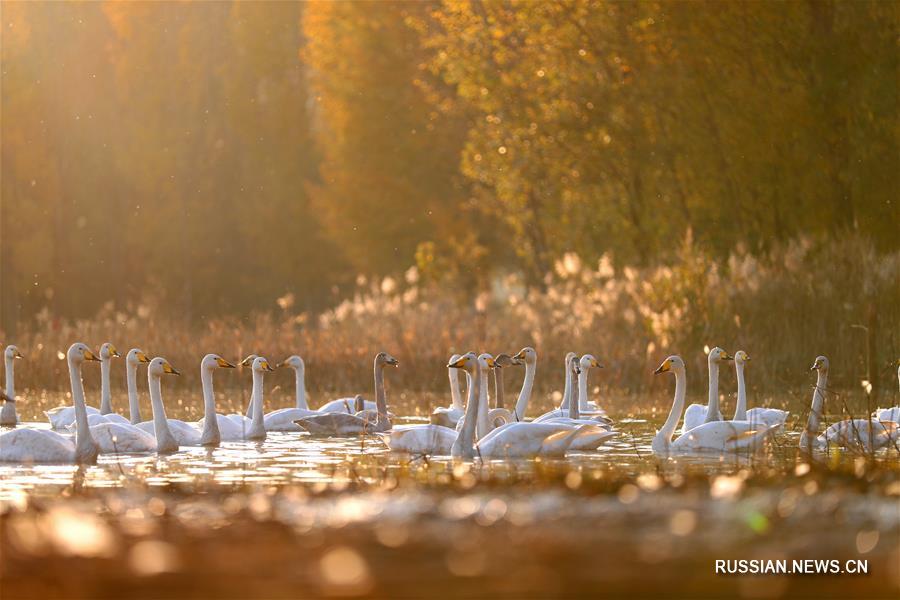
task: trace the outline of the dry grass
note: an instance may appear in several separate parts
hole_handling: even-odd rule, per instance
[[[890,363],[900,354],[900,254],[877,254],[870,244],[855,237],[827,243],[799,240],[761,256],[737,249],[723,262],[714,262],[687,239],[675,252],[674,266],[616,269],[606,257],[596,265],[585,265],[576,255],[566,255],[546,277],[544,289],[527,289],[516,275],[496,279],[488,292],[462,300],[456,292],[422,281],[414,267],[403,278],[368,281],[361,276],[354,296],[321,315],[294,314],[291,295],[278,299],[278,309],[242,318],[210,318],[197,325],[182,323],[159,303],[123,308],[105,304],[92,319],[65,321],[45,311],[14,340],[28,358],[16,364],[19,389],[65,389],[68,385],[65,363],[56,356],[77,339],[96,346],[109,339],[122,350],[137,345],[152,355],[163,355],[185,372],[186,385],[197,386],[196,366],[203,354],[216,351],[232,361],[254,351],[278,360],[296,352],[306,359],[309,388],[324,391],[371,388],[371,358],[378,350],[387,349],[401,360],[401,369],[390,376],[393,384],[411,390],[446,389],[446,360],[451,353],[476,348],[500,353],[533,344],[540,355],[538,385],[544,391],[561,386],[561,360],[566,351],[593,352],[608,366],[595,381],[609,391],[639,393],[668,384],[650,374],[666,354],[679,352],[689,365],[689,378],[696,391],[705,386],[704,345],[746,350],[755,360],[748,374],[750,392],[768,393],[807,388],[809,365],[818,353],[830,356],[832,389],[858,389],[867,375],[867,326],[873,336],[875,382],[887,390],[897,389]],[[96,375],[88,372],[86,380],[92,384]]]

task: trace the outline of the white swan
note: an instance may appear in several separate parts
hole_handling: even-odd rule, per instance
[[[751,360],[748,354],[744,350],[739,350],[734,355],[734,359],[737,381],[737,401],[735,414],[732,420],[737,421],[747,421],[751,423],[762,423],[770,427],[783,428],[789,412],[780,409],[757,407],[747,410],[746,388],[744,374],[745,365]]]
[[[293,422],[297,419],[318,414],[317,411],[309,409],[306,396],[305,379],[305,363],[299,355],[292,355],[277,365],[277,367],[289,367],[293,369],[295,374],[295,397],[296,407],[279,409],[265,415],[264,424],[267,431],[305,431]]]
[[[534,382],[536,369],[537,353],[532,347],[524,347],[513,358],[524,362],[526,371],[524,381],[516,402],[513,415],[514,421],[519,422],[524,420],[530,398],[532,393]]]
[[[31,463],[95,463],[98,454],[98,450],[89,429],[85,407],[81,369],[84,361],[99,361],[98,357],[83,343],[75,343],[68,349],[67,357],[74,408],[78,425],[74,439],[49,430],[24,428],[17,429],[0,434],[0,462]]]
[[[213,374],[215,370],[221,368],[232,369],[237,368],[217,354],[207,354],[201,361],[200,367],[202,392],[204,405],[204,416],[194,426],[200,430],[200,435],[196,445],[211,447],[217,446],[223,441],[216,412],[215,395],[213,385]],[[229,420],[225,427],[230,428],[233,423]],[[183,445],[193,445],[191,444],[179,444]]]
[[[14,363],[16,359],[24,358],[15,345],[8,345],[4,351],[5,373],[6,382],[5,389],[5,395],[3,405],[0,409],[0,426],[6,426],[13,427],[17,425],[18,421],[15,402],[16,398],[14,379]]]
[[[150,363],[149,357],[139,348],[132,348],[126,355],[126,383],[129,406],[129,415],[131,424],[137,424],[142,422],[136,379],[138,366],[142,363]]]
[[[651,445],[655,454],[665,456],[676,454],[720,454],[740,452],[754,452],[764,449],[772,430],[763,424],[753,425],[745,421],[713,421],[702,423],[691,429],[673,441],[672,438],[684,408],[686,383],[685,365],[681,357],[673,355],[669,357],[656,369],[655,374],[670,372],[674,374],[676,382],[674,402],[664,426],[656,433]]]
[[[719,407],[719,394],[718,390],[719,370],[719,364],[723,361],[734,359],[718,346],[709,351],[708,360],[709,381],[708,394],[708,405],[692,404],[685,410],[684,421],[681,431],[683,433],[703,423],[723,420]]]
[[[569,404],[564,408],[550,411],[532,422],[551,422],[589,424],[597,424],[608,428],[612,421],[604,415],[593,412],[582,414],[577,398],[588,396],[588,375],[591,368],[603,369],[603,365],[592,355],[587,354],[572,362],[573,372],[577,385],[573,385],[569,398]]]
[[[575,384],[576,379],[582,371],[586,372],[591,368],[602,368],[599,362],[590,354],[586,355],[580,359],[576,354],[569,352],[566,357],[567,361],[567,373],[562,402],[560,408],[549,411],[534,419],[535,423],[554,421],[561,419],[566,419],[570,417],[570,408],[574,405],[577,410],[575,418],[583,420],[591,420],[601,424],[609,424],[613,421],[608,418],[605,411],[597,408],[596,403],[582,402],[582,396],[587,396],[587,381],[584,382],[584,387],[582,391],[580,384]],[[583,411],[581,406],[586,406],[591,410]]]
[[[60,429],[65,430],[70,429],[74,429],[77,423],[75,406],[62,406],[53,408],[44,412],[53,429]],[[85,405],[85,425],[90,425],[88,418],[93,415],[101,415],[98,409]],[[92,353],[90,354],[96,358],[90,360],[102,360],[96,355]]]
[[[488,393],[488,373],[495,369],[495,361],[489,353],[483,353],[477,357],[484,368],[480,370],[479,393],[476,416],[476,439],[481,439],[495,428],[514,421],[512,413],[504,408],[490,408]],[[457,423],[455,430],[460,431],[464,425],[466,418],[464,414]]]
[[[888,421],[883,422],[876,419],[846,419],[833,424],[822,433],[818,434],[819,426],[824,414],[824,407],[828,376],[829,362],[825,356],[818,356],[810,370],[817,371],[817,379],[810,413],[806,427],[800,437],[800,448],[805,451],[825,450],[831,444],[857,451],[869,452],[895,444],[900,436],[900,431],[896,422]]]
[[[465,412],[460,389],[458,377],[458,370],[453,368],[448,368],[448,375],[450,384],[451,398],[451,404],[446,407],[439,407],[434,410],[431,415],[430,420],[432,424],[438,425],[450,428],[455,428]],[[449,360],[449,364],[459,360],[461,355],[457,354],[453,354]]]
[[[251,419],[242,414],[234,413],[228,415],[216,414],[216,418],[220,434],[221,441],[263,441],[267,438],[264,422],[263,404],[264,386],[264,373],[274,371],[265,357],[255,357],[251,364],[253,383],[251,395]],[[205,422],[204,418],[201,423]]]
[[[386,431],[391,428],[391,424],[387,409],[383,370],[385,366],[397,367],[399,363],[396,358],[384,352],[379,352],[374,359],[374,374],[376,402],[376,412],[374,420],[367,409],[356,414],[349,414],[341,412],[333,412],[314,415],[297,419],[296,423],[311,434],[318,436],[352,436],[367,433],[373,433]],[[353,403],[354,409],[356,403],[355,398]]]
[[[873,417],[874,417],[881,421],[889,421],[897,423],[900,423],[900,405],[884,409],[880,408],[873,412]],[[898,377],[898,384],[900,384],[900,360],[897,361],[898,369],[897,373]]]
[[[99,351],[101,375],[101,402],[98,414],[89,414],[89,424],[92,426],[107,422],[111,423],[130,424],[130,421],[123,416],[112,412],[111,404],[110,365],[112,357],[119,357],[119,353],[111,343],[107,342],[102,344]],[[70,431],[74,431],[75,425],[74,420],[64,428]],[[101,443],[101,453],[104,451]],[[100,439],[96,435],[95,439]]]
[[[100,415],[110,415],[114,413],[111,405],[110,372],[112,358],[120,356],[118,352],[112,343],[108,342],[101,345],[99,354],[101,361],[101,392]]]
[[[180,374],[165,359],[157,357],[148,364],[148,378],[154,421],[136,424],[105,421],[90,427],[91,433],[97,443],[101,453],[169,453],[177,451],[178,443],[165,420],[165,410],[162,402],[160,379],[163,373]]]

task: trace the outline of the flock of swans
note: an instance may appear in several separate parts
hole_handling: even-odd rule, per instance
[[[446,456],[466,460],[565,456],[568,451],[593,451],[617,435],[613,421],[602,408],[588,399],[588,374],[603,365],[593,356],[568,353],[565,358],[565,386],[560,406],[531,420],[525,419],[535,380],[537,352],[528,346],[515,354],[453,354],[448,364],[451,404],[434,410],[428,424],[394,425],[395,416],[389,412],[384,382],[385,367],[398,367],[398,360],[382,351],[374,359],[375,402],[360,397],[336,399],[311,410],[306,398],[304,361],[296,354],[275,366],[294,369],[296,387],[295,406],[264,413],[264,374],[275,369],[264,356],[250,355],[239,364],[252,369],[252,393],[245,414],[218,414],[213,387],[213,372],[237,367],[216,354],[207,354],[200,363],[204,417],[195,423],[167,418],[162,396],[162,377],[180,374],[164,357],[150,358],[136,347],[125,356],[129,417],[113,412],[109,378],[112,359],[120,356],[113,345],[105,342],[96,353],[83,343],[73,343],[66,353],[73,405],[45,411],[51,429],[17,425],[14,362],[23,356],[15,346],[5,348],[6,386],[0,416],[0,425],[13,428],[0,433],[0,463],[94,463],[99,454],[136,453],[172,454],[184,446],[217,447],[221,442],[242,441],[263,442],[270,431],[304,432],[311,436],[344,437],[366,435],[378,436],[391,451],[419,455]],[[777,431],[783,430],[788,412],[769,408],[747,408],[744,368],[751,359],[743,350],[732,356],[717,346],[708,353],[709,391],[708,404],[691,404],[685,411],[686,363],[676,354],[665,359],[654,373],[671,373],[675,379],[675,399],[666,421],[653,438],[651,448],[659,456],[753,453],[766,449]],[[800,437],[800,447],[812,453],[834,445],[869,451],[898,444],[900,407],[880,409],[869,418],[840,420],[819,433],[827,390],[828,359],[820,355],[812,367],[818,373],[809,419]],[[724,361],[734,361],[737,378],[737,406],[732,420],[724,419],[719,408],[718,369]],[[82,372],[84,362],[100,362],[101,376],[100,409],[86,406]],[[525,368],[524,380],[515,402],[507,407],[504,396],[503,370],[520,366]],[[146,363],[152,418],[143,421],[138,400],[137,369]],[[488,390],[491,373],[494,385],[494,408],[490,406]],[[467,377],[465,401],[460,386],[460,371]],[[683,416],[680,434],[672,439]]]

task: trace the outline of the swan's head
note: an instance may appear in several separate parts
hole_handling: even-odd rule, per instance
[[[456,361],[450,362],[447,366],[450,368],[463,369],[467,371],[474,371],[478,357],[474,352],[469,352],[460,356]]]
[[[169,374],[180,375],[180,372],[175,369],[165,358],[160,357],[156,357],[151,360],[148,366],[148,374],[153,376],[160,377],[164,374]]]
[[[734,355],[734,360],[736,364],[742,366],[746,364],[752,360],[747,353],[742,350],[738,350]]]
[[[4,355],[6,359],[12,360],[15,359],[22,359],[23,356],[15,345],[10,345],[6,347]]]
[[[393,366],[395,367],[399,366],[399,361],[395,358],[389,354],[385,352],[379,352],[375,358],[375,367]]]
[[[524,347],[513,357],[517,359],[522,360],[527,364],[532,364],[536,363],[537,357],[537,353],[533,348],[529,347]]]
[[[709,351],[708,360],[709,364],[717,364],[723,361],[733,360],[733,357],[729,355],[726,351],[718,347],[716,347]]]
[[[118,357],[120,356],[117,350],[111,342],[107,342],[101,345],[99,353],[101,360],[107,361],[114,357]]]
[[[246,357],[240,362],[240,366],[245,367],[252,367],[254,360],[259,356],[256,354],[251,354]]]
[[[680,356],[672,355],[665,359],[659,367],[654,372],[654,374],[659,374],[669,372],[684,372],[686,366]]]
[[[593,355],[587,354],[582,356],[578,363],[581,371],[586,371],[592,368],[603,368],[603,366]]]
[[[829,362],[826,356],[818,356],[810,370],[814,370],[820,373],[827,373],[829,368]]]
[[[235,366],[218,355],[213,353],[205,355],[201,362],[201,369],[206,370],[211,370],[219,368],[235,368]]]
[[[495,369],[500,369],[511,366],[518,366],[522,364],[522,361],[511,356],[505,353],[502,353],[497,355],[494,359]]]
[[[495,361],[492,355],[488,353],[483,353],[478,356],[478,360],[479,364],[483,370],[492,369],[495,367]]]
[[[140,349],[134,348],[127,353],[126,358],[126,364],[131,365],[137,365],[140,363],[149,363],[150,361],[149,357]]]
[[[302,358],[298,355],[292,355],[279,363],[276,367],[288,367],[292,368],[297,371],[301,371],[305,369],[305,364]]]
[[[449,359],[448,364],[450,364],[460,359],[462,355],[454,353]]]
[[[565,363],[566,365],[570,365],[572,360],[577,360],[578,357],[576,353],[569,351],[565,356]]]
[[[252,365],[252,371],[257,372],[274,371],[274,368],[269,364],[268,360],[264,357],[258,357],[253,360]]]
[[[86,361],[100,361],[100,358],[95,354],[90,349],[86,344],[80,343],[73,343],[67,351],[67,359],[74,364],[80,364]]]

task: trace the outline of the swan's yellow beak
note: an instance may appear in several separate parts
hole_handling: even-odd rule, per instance
[[[722,351],[720,355],[720,359],[723,360],[733,360],[734,358],[733,356],[729,355],[726,351]]]
[[[603,368],[603,366],[598,360],[594,359],[591,362],[591,366],[595,368]]]
[[[468,361],[468,357],[464,356],[455,361],[448,363],[447,368],[463,368],[467,365]]]
[[[274,369],[269,365],[268,361],[262,361],[261,366],[264,370],[269,371],[274,371]]]
[[[144,353],[139,351],[136,355],[139,362],[144,363],[149,363],[150,361],[149,357]]]
[[[14,355],[14,358],[17,359],[24,359],[24,357],[18,349],[17,349]]]
[[[523,349],[519,351],[513,358],[517,359],[521,359],[520,360],[525,358],[525,349]]]
[[[669,359],[666,359],[654,372],[654,374],[659,374],[671,371],[671,364]]]
[[[219,356],[216,360],[218,367],[223,368],[235,368],[235,366],[224,359],[220,357]]]
[[[487,358],[486,361],[488,367],[492,369],[495,368],[496,364],[495,360],[492,358]]]
[[[85,360],[93,361],[97,361],[99,362],[100,360],[92,351],[88,349],[89,350],[85,350],[83,355]]]
[[[110,355],[113,357],[120,357],[120,355],[116,348],[111,344],[109,346]]]
[[[180,372],[175,369],[172,365],[167,362],[164,362],[162,366],[164,372],[169,374],[180,375]]]

